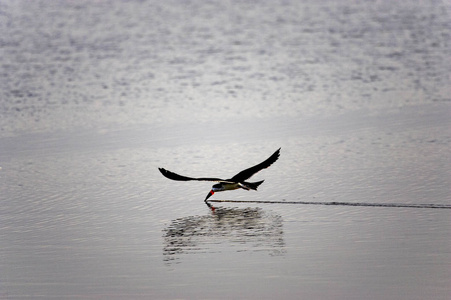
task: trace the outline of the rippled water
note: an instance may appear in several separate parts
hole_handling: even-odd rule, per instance
[[[169,2],[145,1],[1,1],[0,6],[0,238],[0,299],[305,299],[448,299],[451,292],[451,217],[451,109],[449,103],[450,5],[439,1],[368,2],[340,1],[250,1]],[[203,182],[175,182],[162,177],[157,168],[162,167],[184,175],[227,177],[263,160],[281,146],[281,159],[252,179],[265,180],[258,192],[236,191],[214,194],[214,213],[202,202],[212,184]]]

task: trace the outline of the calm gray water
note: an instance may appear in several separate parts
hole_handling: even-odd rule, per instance
[[[0,12],[0,299],[449,299],[451,292],[451,191],[450,4],[439,1],[258,1],[95,1],[1,1]],[[202,202],[212,185],[207,182],[175,182],[162,177],[158,166],[188,176],[228,177],[267,158],[281,146],[281,159],[252,178],[265,181],[257,192],[240,190],[214,194],[214,213]]]

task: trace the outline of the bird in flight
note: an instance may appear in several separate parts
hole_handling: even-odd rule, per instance
[[[281,148],[278,148],[269,158],[262,162],[254,166],[244,170],[238,173],[229,179],[214,178],[204,177],[196,178],[184,176],[174,173],[163,168],[158,168],[162,175],[169,179],[179,181],[213,181],[218,183],[213,185],[211,190],[206,197],[204,201],[210,208],[215,209],[207,200],[216,192],[239,189],[240,188],[247,190],[257,190],[258,186],[264,182],[264,180],[256,182],[246,182],[246,180],[253,176],[253,175],[261,170],[270,166],[279,158]]]

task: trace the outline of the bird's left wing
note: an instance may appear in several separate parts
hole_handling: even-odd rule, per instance
[[[167,170],[163,168],[159,168],[159,170],[162,174],[164,176],[169,179],[179,181],[192,181],[190,180],[199,181],[213,181],[220,182],[225,180],[218,178],[194,178],[180,175],[173,172]]]

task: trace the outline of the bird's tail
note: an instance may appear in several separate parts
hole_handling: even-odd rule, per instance
[[[264,182],[264,180],[262,180],[262,181],[250,183],[247,183],[247,185],[250,189],[255,190],[257,190],[258,186]]]

